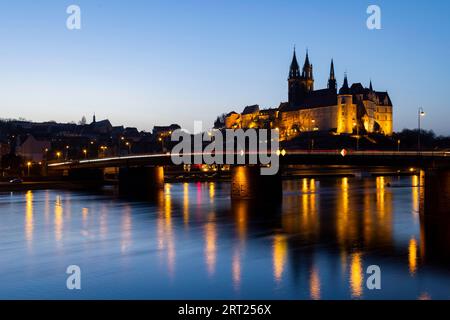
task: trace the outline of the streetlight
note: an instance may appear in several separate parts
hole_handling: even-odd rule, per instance
[[[106,150],[109,148],[106,146],[100,146],[100,149],[102,153],[102,157],[106,157]]]
[[[47,163],[48,159],[48,155],[49,149],[47,148],[44,149],[45,159],[44,159]]]
[[[131,154],[131,146],[130,142],[127,142],[125,143],[128,148],[128,154]]]
[[[427,114],[423,111],[425,110],[421,107],[419,107],[418,112],[418,153],[420,153],[421,149],[421,143],[420,139],[421,131],[421,118],[425,116]]]
[[[162,152],[164,152],[165,148],[164,143],[164,139],[161,137],[159,137],[158,140],[161,144]]]
[[[27,163],[28,173],[28,178],[30,175],[30,169],[32,164],[29,160]]]
[[[61,152],[58,151],[56,154],[58,160],[59,160],[61,156]]]
[[[401,141],[399,138],[397,141],[398,148],[398,152],[400,152],[400,147]]]
[[[87,153],[88,153],[87,149],[83,149],[83,153],[86,160],[87,157]]]

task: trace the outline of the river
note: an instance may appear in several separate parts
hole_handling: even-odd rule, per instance
[[[403,177],[327,178],[288,180],[283,182],[283,200],[278,206],[267,202],[230,201],[230,184],[225,182],[179,183],[168,184],[150,201],[139,201],[118,197],[113,189],[95,193],[50,190],[6,193],[0,194],[0,299],[450,299],[450,263],[444,258],[448,245],[434,249],[430,258],[427,240],[433,231],[422,218],[423,187],[418,176]],[[66,268],[71,265],[79,266],[81,271],[81,290],[68,290]],[[370,290],[365,283],[370,275],[366,270],[371,264],[380,267],[381,290]]]

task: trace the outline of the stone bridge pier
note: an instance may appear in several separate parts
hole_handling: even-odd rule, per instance
[[[266,175],[268,176],[261,175],[259,166],[233,166],[231,170],[231,199],[252,200],[256,200],[261,203],[268,202],[277,202],[281,201],[282,195],[282,181],[280,172],[275,175]]]
[[[445,169],[427,169],[425,172],[425,181],[424,200],[421,217],[422,233],[425,246],[424,246],[427,259],[436,260],[441,260],[450,261],[450,168]]]
[[[119,192],[123,194],[141,196],[146,196],[150,197],[157,193],[154,191],[158,191],[164,188],[164,167],[160,166],[153,166],[149,167],[121,167],[119,170]]]
[[[445,169],[427,169],[425,172],[425,212],[432,215],[437,216],[450,216],[450,168]]]

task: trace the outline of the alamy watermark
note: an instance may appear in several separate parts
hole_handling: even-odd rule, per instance
[[[278,173],[279,169],[279,158],[280,154],[279,145],[279,131],[274,129],[236,129],[215,130],[211,132],[202,132],[202,122],[196,121],[194,124],[194,135],[190,134],[188,131],[179,129],[172,132],[171,137],[172,142],[178,142],[171,151],[171,157],[173,164],[178,165],[186,164],[229,165],[261,165],[261,175],[274,175]],[[204,148],[204,142],[209,144]]]
[[[367,19],[366,21],[366,25],[369,30],[380,30],[381,28],[381,8],[377,5],[369,5],[366,12],[370,15]]]
[[[80,30],[81,28],[81,8],[77,5],[71,5],[67,7],[66,12],[69,16],[67,17],[66,24],[67,29],[72,30]]]
[[[369,276],[366,281],[366,285],[369,290],[381,290],[381,268],[377,265],[370,265],[366,270],[366,272]]]
[[[66,281],[66,285],[67,289],[72,290],[81,290],[81,269],[79,266],[75,265],[71,265],[67,267],[66,272],[69,276]]]

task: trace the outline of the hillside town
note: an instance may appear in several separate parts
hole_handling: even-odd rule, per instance
[[[141,131],[134,127],[114,126],[106,119],[97,121],[95,114],[91,123],[87,123],[85,117],[78,123],[58,123],[53,121],[40,123],[23,120],[0,120],[0,146],[1,176],[38,174],[49,160],[87,159],[166,151],[170,138],[170,134],[181,126],[175,124],[164,126],[155,126],[151,132]]]

